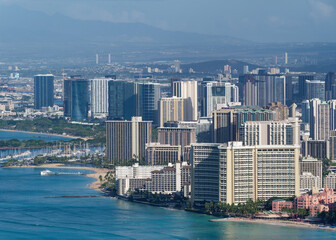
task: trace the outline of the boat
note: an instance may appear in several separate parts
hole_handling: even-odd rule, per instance
[[[53,172],[49,170],[45,170],[40,172],[41,176],[53,175],[56,173],[53,173]]]

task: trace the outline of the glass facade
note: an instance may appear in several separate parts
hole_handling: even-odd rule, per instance
[[[36,75],[34,78],[34,105],[35,109],[40,109],[43,107],[52,107],[54,104],[54,77],[55,76],[47,74],[49,75]]]

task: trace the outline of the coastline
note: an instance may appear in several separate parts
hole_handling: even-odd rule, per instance
[[[51,133],[36,132],[28,131],[17,130],[9,129],[0,129],[0,131],[16,132],[27,133],[35,134],[46,135],[56,136],[60,137],[69,138],[69,140],[74,139],[78,139],[78,138],[82,139],[86,141],[90,139],[92,138],[89,138],[83,137],[68,135],[66,135]]]
[[[336,228],[331,228],[330,226],[324,227],[320,227],[319,225],[306,222],[295,222],[283,220],[262,219],[239,218],[238,218],[220,218],[216,219],[208,220],[211,222],[233,222],[252,223],[263,224],[276,226],[281,227],[289,227],[304,228],[312,230],[320,230],[327,231],[336,232]]]
[[[77,166],[68,166],[59,163],[55,164],[44,164],[36,166],[15,166],[5,167],[8,168],[46,168],[65,169],[74,169],[89,170],[94,172],[95,173],[87,174],[85,176],[96,179],[97,180],[93,182],[87,186],[94,190],[101,191],[103,191],[99,188],[101,185],[101,181],[100,183],[99,176],[105,177],[104,176],[111,170],[104,168],[85,167]]]
[[[271,225],[279,227],[288,227],[303,228],[311,230],[320,230],[325,231],[336,232],[336,228],[331,228],[330,226],[322,227],[317,224],[313,224],[306,222],[295,222],[283,220],[261,219],[257,219],[234,217],[229,218],[218,218],[210,219],[209,222],[230,222],[247,223],[251,223]],[[94,190],[103,192],[103,190],[99,188],[101,184],[99,177],[100,176],[104,177],[110,170],[105,168],[84,167],[78,166],[70,166],[64,165],[60,163],[54,164],[44,164],[36,166],[16,166],[4,167],[7,168],[34,168],[45,169],[49,168],[62,169],[76,169],[89,170],[95,172],[90,174],[84,175],[93,179],[97,180],[86,186]],[[154,207],[156,207],[155,205],[147,204]],[[134,202],[140,204],[138,203],[145,204],[140,202]],[[122,200],[122,198],[118,198]]]

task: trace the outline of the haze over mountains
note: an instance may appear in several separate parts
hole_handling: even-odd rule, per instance
[[[73,19],[60,14],[48,15],[42,12],[29,10],[16,6],[0,6],[0,54],[6,58],[58,58],[64,59],[69,57],[78,58],[92,58],[92,62],[96,53],[103,54],[112,53],[114,59],[122,61],[148,61],[181,59],[188,62],[194,62],[215,59],[222,59],[226,58],[241,59],[248,57],[273,56],[281,54],[285,51],[289,51],[291,55],[318,54],[324,54],[328,59],[336,57],[336,45],[332,43],[314,44],[289,44],[285,43],[269,44],[261,44],[231,37],[169,31],[164,30],[140,23],[117,23],[89,20],[83,20]]]
[[[50,16],[44,13],[35,11],[30,11],[19,7],[9,6],[2,6],[0,9],[0,31],[3,33],[0,39],[0,43],[14,49],[27,49],[27,44],[36,49],[50,52],[54,49],[71,49],[75,52],[82,51],[95,52],[105,51],[116,48],[119,50],[125,48],[151,47],[152,48],[185,47],[200,46],[231,45],[235,46],[245,44],[249,42],[229,37],[215,36],[211,36],[194,33],[188,33],[167,31],[139,23],[115,23],[98,21],[78,20],[74,19],[58,14]]]

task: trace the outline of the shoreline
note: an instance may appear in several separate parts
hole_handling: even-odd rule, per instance
[[[263,224],[276,226],[281,227],[288,227],[303,228],[313,230],[321,230],[325,231],[336,232],[336,228],[332,228],[329,226],[325,227],[321,227],[318,225],[325,225],[323,224],[313,224],[306,222],[295,222],[283,220],[265,219],[261,219],[241,218],[237,218],[231,217],[233,218],[221,218],[208,220],[211,222],[233,222],[252,223]]]
[[[53,133],[34,132],[30,131],[15,130],[11,129],[0,129],[0,131],[16,132],[23,133],[38,134],[43,135],[47,135],[60,137],[69,138],[69,140],[81,138],[79,139],[82,139],[86,141],[90,139],[92,138],[90,138],[82,137],[69,135],[65,135]]]
[[[102,189],[98,188],[101,186],[101,181],[100,183],[99,176],[105,177],[106,173],[110,171],[110,169],[102,168],[87,167],[75,166],[69,166],[59,163],[55,163],[57,164],[44,164],[36,166],[16,166],[4,167],[7,168],[45,168],[64,169],[74,169],[89,170],[94,172],[95,173],[85,174],[85,176],[96,179],[96,181],[92,182],[88,187],[94,190],[100,191],[103,192]]]
[[[288,227],[303,228],[311,230],[319,230],[332,232],[336,232],[336,228],[331,228],[330,226],[324,227],[320,227],[319,224],[313,224],[305,222],[295,222],[283,220],[265,219],[256,219],[236,217],[237,218],[233,217],[229,218],[214,218],[207,221],[212,222],[228,222],[247,223],[251,223],[271,225],[279,227]],[[7,168],[38,168],[43,169],[41,168],[70,169],[76,169],[89,170],[95,172],[90,174],[85,174],[85,176],[96,179],[94,181],[86,186],[94,190],[103,192],[102,188],[98,188],[102,185],[99,179],[100,174],[103,178],[110,169],[102,168],[87,167],[75,166],[69,166],[59,163],[55,164],[44,164],[37,166],[16,166],[4,167]],[[140,202],[133,202],[139,204],[145,204]],[[158,206],[147,204],[150,206],[156,207]],[[117,198],[123,201],[127,201],[123,199]]]

